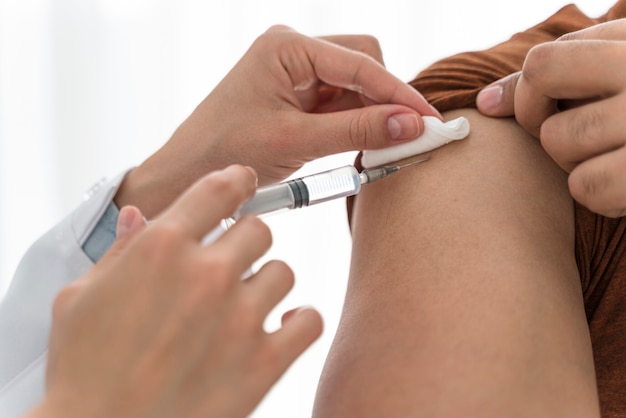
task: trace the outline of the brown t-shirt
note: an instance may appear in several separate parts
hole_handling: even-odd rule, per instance
[[[577,203],[575,209],[575,225],[576,231],[575,254],[580,274],[586,312],[593,346],[602,417],[626,417],[626,218],[612,219],[597,215]],[[598,18],[589,18],[573,5],[566,6],[545,21],[523,32],[514,35],[509,40],[484,51],[477,51],[458,54],[437,62],[417,75],[410,84],[421,92],[428,101],[441,111],[474,107],[477,94],[484,87],[492,82],[521,69],[528,50],[539,43],[552,41],[564,34],[585,28],[605,21],[626,17],[626,0],[621,0],[604,15]],[[350,215],[352,201],[348,206]]]

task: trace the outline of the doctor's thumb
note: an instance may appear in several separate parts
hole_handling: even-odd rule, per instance
[[[120,211],[117,224],[116,233],[118,240],[129,236],[141,230],[145,225],[145,221],[141,212],[138,208],[131,206],[125,206]]]
[[[495,117],[508,117],[514,115],[514,101],[516,88],[521,72],[517,72],[503,78],[489,85],[480,91],[476,99],[476,105],[479,111],[486,116]]]
[[[116,238],[113,244],[105,253],[100,261],[101,264],[104,260],[113,257],[117,257],[126,247],[131,240],[132,237],[145,228],[146,222],[141,211],[137,208],[133,206],[124,206],[119,212],[116,228]]]
[[[307,115],[306,120],[306,126],[298,126],[302,143],[301,147],[309,148],[309,154],[316,158],[327,155],[341,152],[370,149],[378,149],[415,139],[423,132],[424,126],[421,116],[413,109],[400,105],[371,105],[360,108],[323,114]],[[303,137],[301,132],[306,132],[308,137]]]

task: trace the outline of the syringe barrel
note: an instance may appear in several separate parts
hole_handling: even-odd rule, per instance
[[[237,219],[244,215],[259,215],[284,209],[294,209],[328,201],[356,194],[360,191],[361,183],[358,171],[352,166],[343,167],[258,189],[253,197],[242,205],[233,218]]]
[[[259,215],[283,209],[291,209],[295,208],[295,197],[288,182],[273,185],[257,189],[255,195],[249,200],[242,205],[233,218],[237,219],[245,215]]]
[[[320,173],[302,178],[302,180],[307,187],[309,196],[309,201],[308,206],[340,198],[357,194],[361,188],[361,183],[359,173],[355,167],[351,166],[346,166]]]

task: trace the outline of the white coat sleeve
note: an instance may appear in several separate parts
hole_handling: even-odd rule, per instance
[[[126,173],[122,173],[111,181],[98,183],[90,192],[89,198],[64,219],[33,244],[23,257],[15,273],[5,297],[0,302],[0,418],[19,418],[43,400],[46,359],[53,301],[60,290],[92,267],[93,263],[83,250],[83,245],[109,205]]]

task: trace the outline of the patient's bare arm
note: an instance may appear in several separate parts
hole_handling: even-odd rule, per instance
[[[592,354],[574,251],[574,231],[573,206],[564,174],[543,151],[539,144],[510,119],[486,119],[470,108],[445,114],[446,120],[461,115],[468,117],[473,130],[468,138],[433,152],[430,162],[408,168],[387,179],[365,187],[356,203],[352,219],[353,253],[351,272],[342,318],[321,379],[314,410],[314,417],[508,417],[593,417],[599,415]]]

